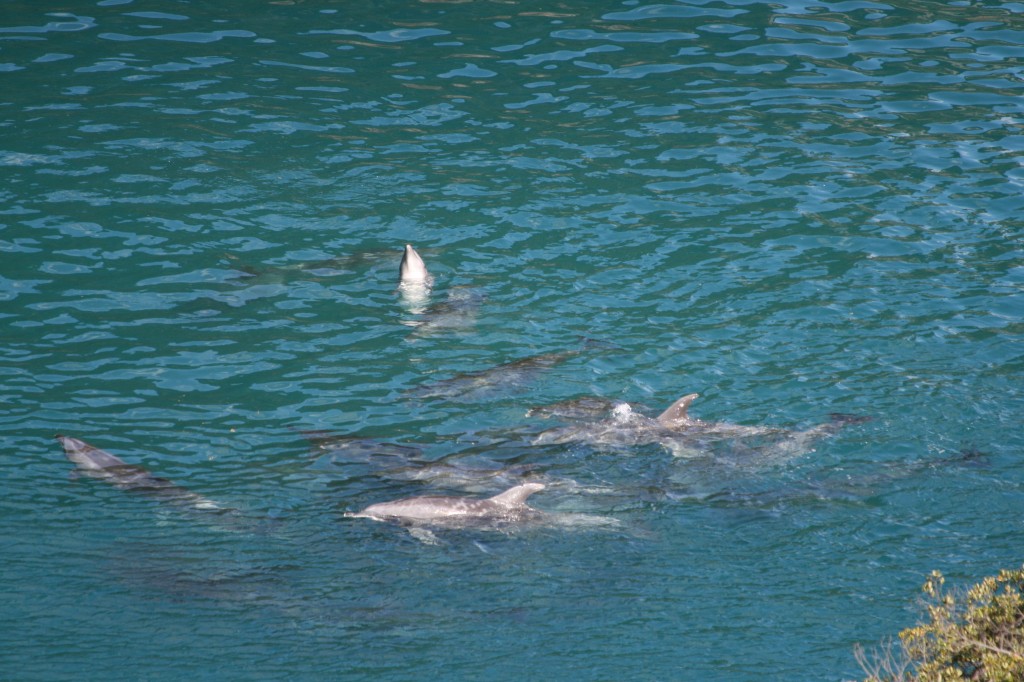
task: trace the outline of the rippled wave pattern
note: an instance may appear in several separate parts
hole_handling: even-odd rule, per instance
[[[913,624],[916,586],[934,568],[963,583],[1021,564],[1024,382],[1024,2],[935,2],[694,0],[686,2],[173,2],[104,0],[58,5],[7,1],[0,10],[0,361],[3,571],[0,677],[15,679],[326,677],[339,678],[836,679],[859,675],[851,650]],[[655,414],[688,392],[701,393],[690,412],[705,420],[808,430],[836,413],[870,418],[782,459],[722,445],[698,451],[589,442],[540,445],[535,433],[559,423],[525,415],[530,408],[593,395]],[[525,477],[543,477],[549,488],[530,499],[540,509],[616,518],[614,530],[549,527],[510,533],[443,531],[431,545],[395,526],[345,518],[344,512],[409,495],[491,495]],[[200,518],[70,471],[53,434],[70,434],[230,506],[232,513]],[[415,244],[437,281],[429,299],[413,306],[395,291],[404,244]]]

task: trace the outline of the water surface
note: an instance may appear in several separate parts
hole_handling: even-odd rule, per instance
[[[105,0],[52,7],[15,1],[0,10],[0,397],[4,592],[0,671],[9,679],[333,678],[836,680],[858,676],[853,644],[875,642],[916,621],[916,590],[933,568],[962,585],[1021,563],[1024,228],[1024,4],[1016,2],[579,2],[202,3]],[[763,465],[723,449],[679,459],[657,446],[609,450],[585,445],[531,446],[529,435],[552,424],[524,416],[530,407],[591,395],[662,409],[687,392],[702,393],[691,411],[702,419],[805,428],[842,413],[873,417],[789,460]],[[429,546],[396,527],[343,516],[372,503],[418,494],[495,494],[506,481],[404,472],[427,461],[545,477],[554,484],[530,501],[540,509],[616,517],[617,529],[535,528],[509,534],[450,530]],[[187,513],[70,472],[53,434],[74,435],[237,510],[228,516]],[[405,306],[394,289],[403,244],[415,243],[436,278],[432,317]],[[416,388],[548,352],[565,359],[459,397]],[[361,438],[362,446],[323,449],[304,432]]]

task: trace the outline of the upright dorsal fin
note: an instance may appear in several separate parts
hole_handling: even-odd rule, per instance
[[[693,401],[700,395],[696,393],[691,393],[680,398],[661,414],[657,417],[657,421],[661,424],[667,426],[671,426],[681,422],[685,422],[689,420],[687,413],[688,408]]]
[[[529,496],[536,492],[545,488],[544,484],[538,483],[526,483],[509,489],[491,498],[490,501],[504,506],[510,507],[522,505]]]

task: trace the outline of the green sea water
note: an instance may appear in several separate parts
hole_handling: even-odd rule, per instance
[[[501,2],[174,1],[12,2],[0,5],[0,679],[311,679],[838,680],[858,678],[854,644],[872,645],[917,621],[919,584],[936,568],[958,586],[1024,563],[1024,3],[987,1],[754,0]],[[703,420],[808,429],[837,413],[871,418],[781,458],[731,443],[681,453],[650,444],[535,443],[536,434],[563,422],[526,415],[530,408],[593,395],[655,414],[688,392],[701,393],[690,412]],[[615,520],[615,524],[440,530],[431,544],[397,526],[344,516],[370,504],[415,495],[490,495],[527,478],[549,483],[529,501],[540,510]],[[55,434],[73,435],[230,508],[221,515],[188,510],[72,473]],[[413,306],[395,289],[404,244],[415,244],[436,279],[429,300]],[[558,361],[445,380],[554,352]]]

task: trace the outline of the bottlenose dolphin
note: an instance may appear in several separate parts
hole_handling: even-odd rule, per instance
[[[301,432],[309,441],[313,452],[325,463],[336,464],[366,464],[383,467],[392,466],[404,466],[422,461],[423,449],[417,446],[382,441],[370,438],[350,435],[339,435],[326,430]]]
[[[379,477],[391,480],[426,482],[433,487],[462,490],[468,492],[482,492],[500,486],[507,486],[528,478],[536,482],[546,481],[545,486],[553,482],[536,471],[533,465],[525,464],[504,466],[500,463],[478,459],[465,463],[457,459],[452,459],[388,469],[377,472]]]
[[[429,273],[423,260],[411,245],[406,244],[399,268],[399,283],[398,290],[404,303],[413,314],[421,314],[425,312],[425,307],[429,301],[434,279]]]
[[[636,411],[629,403],[620,402],[613,405],[608,418],[544,431],[533,439],[533,444],[548,444],[582,442],[597,446],[625,447],[659,443],[678,457],[698,456],[706,453],[713,444],[720,441],[730,441],[741,444],[745,441],[754,441],[756,445],[751,453],[758,463],[764,464],[781,461],[808,451],[815,440],[836,433],[845,425],[866,421],[870,418],[833,413],[829,422],[801,431],[797,431],[776,427],[748,426],[723,422],[707,422],[690,416],[687,409],[700,394],[692,393],[680,398],[654,419]],[[600,401],[595,401],[589,408],[600,407]],[[582,409],[580,414],[588,416],[592,413]],[[560,410],[554,410],[556,414],[565,414]],[[544,412],[538,409],[530,413]]]
[[[312,465],[315,469],[340,471],[353,467],[361,470],[371,466],[373,475],[386,480],[417,481],[428,483],[435,487],[480,492],[503,485],[511,486],[533,475],[533,465],[508,465],[475,456],[469,463],[461,457],[447,457],[436,460],[424,459],[422,448],[360,437],[332,435],[323,431],[304,433],[312,442],[312,454],[317,458]]]
[[[512,392],[522,389],[544,371],[552,368],[580,354],[580,350],[565,351],[545,353],[516,360],[487,369],[465,373],[451,378],[420,385],[408,391],[408,395],[421,399],[432,398],[456,399],[463,402],[474,401],[487,398],[498,392]]]
[[[620,527],[619,521],[615,518],[583,513],[563,512],[544,512],[528,506],[525,501],[532,494],[547,487],[543,483],[531,482],[518,485],[490,498],[475,498],[440,496],[415,497],[371,505],[358,513],[346,513],[348,517],[394,522],[406,527],[415,538],[427,544],[437,544],[438,540],[430,529],[444,529],[471,528],[505,532],[527,526],[554,526],[595,529]]]
[[[411,245],[406,244],[400,266],[399,272],[401,285],[428,285],[432,279],[421,256],[415,250]]]
[[[585,337],[580,337],[580,347],[576,349],[543,353],[522,358],[486,369],[464,373],[448,379],[422,384],[409,390],[406,395],[419,398],[439,398],[454,399],[465,402],[490,398],[497,393],[510,393],[523,390],[542,373],[595,348],[613,348],[610,344]]]
[[[103,479],[121,489],[130,490],[151,496],[167,502],[203,510],[223,510],[217,503],[179,486],[166,479],[154,476],[142,467],[128,464],[117,457],[76,438],[58,435],[54,437],[62,444],[67,458],[77,466],[79,471],[87,475]]]
[[[360,512],[347,515],[356,518],[368,518],[380,521],[393,521],[413,523],[427,523],[445,525],[465,525],[475,520],[498,522],[515,522],[539,517],[542,513],[528,506],[525,502],[527,498],[545,487],[542,483],[526,483],[511,488],[495,496],[483,499],[473,498],[437,496],[414,497],[371,505]]]
[[[485,296],[482,292],[463,286],[457,286],[450,288],[444,301],[429,305],[435,278],[429,273],[423,260],[411,245],[406,244],[399,270],[399,282],[398,291],[406,308],[419,319],[402,320],[402,324],[417,328],[417,334],[426,335],[439,330],[467,328],[474,323],[476,312]]]

